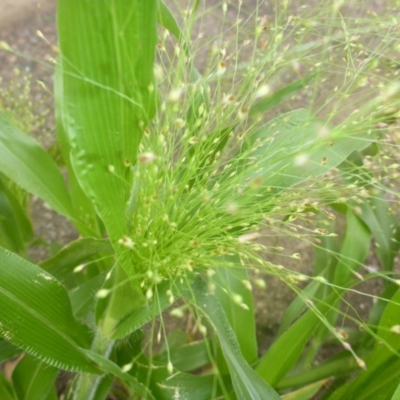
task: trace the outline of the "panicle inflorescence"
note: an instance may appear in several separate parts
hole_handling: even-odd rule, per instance
[[[365,43],[357,32],[365,28],[356,22],[350,27],[334,12],[333,20],[339,29],[325,36],[321,23],[298,17],[297,11],[273,22],[259,11],[252,26],[247,19],[238,18],[227,31],[236,32],[236,42],[232,44],[221,36],[204,46],[204,32],[184,35],[178,40],[164,30],[160,38],[159,53],[155,73],[161,95],[159,112],[150,127],[146,127],[136,165],[126,165],[134,171],[133,207],[128,215],[130,230],[119,242],[130,252],[143,278],[143,287],[148,297],[152,296],[152,286],[170,277],[181,277],[226,265],[226,258],[233,255],[258,268],[276,275],[291,285],[306,281],[305,276],[286,269],[267,261],[269,255],[279,251],[286,260],[301,260],[301,252],[285,250],[271,245],[278,236],[287,236],[320,246],[324,239],[338,235],[332,228],[337,214],[326,209],[333,204],[338,208],[349,205],[355,215],[362,216],[364,204],[375,198],[384,186],[395,185],[399,178],[397,158],[399,141],[388,140],[387,150],[376,158],[372,146],[361,154],[362,161],[349,159],[345,168],[333,163],[334,154],[321,154],[318,159],[313,159],[311,150],[325,146],[331,147],[341,138],[361,133],[374,135],[380,130],[379,143],[387,142],[388,122],[392,121],[398,86],[382,84],[376,58],[379,49]],[[252,134],[265,122],[275,117],[275,112],[255,113],[251,109],[255,103],[270,100],[279,89],[308,75],[316,74],[309,83],[290,95],[287,102],[278,103],[278,113],[305,104],[315,115],[323,117],[313,137],[307,138],[299,131],[298,136],[282,142],[281,125],[272,124],[270,133],[252,139]],[[300,183],[291,187],[280,185],[281,171],[289,164],[304,172],[313,163],[325,168],[326,173],[317,177],[310,175]],[[182,14],[184,28],[192,29],[194,15],[190,10]],[[193,61],[196,54],[204,55],[205,63],[196,70]],[[329,74],[343,77],[344,83],[337,79],[330,87]],[[231,7],[223,3],[224,18],[228,18]],[[302,48],[308,36],[312,38],[309,51]],[[291,123],[289,115],[281,120],[282,124]],[[361,87],[363,96],[356,93]],[[275,171],[270,165],[280,166]]]

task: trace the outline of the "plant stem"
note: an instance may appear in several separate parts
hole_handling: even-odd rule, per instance
[[[95,398],[96,392],[101,380],[104,376],[100,376],[91,374],[81,374],[76,384],[76,389],[74,395],[73,400],[91,400]],[[106,338],[98,331],[93,342],[91,349],[97,353],[102,355],[107,358],[108,358],[115,342]]]
[[[139,290],[136,283],[133,283],[123,268],[121,264],[116,265],[113,284],[113,289],[110,295],[110,299],[102,322],[100,326],[101,331],[104,336],[111,337],[115,328],[120,320],[121,320],[136,309],[144,304],[144,297]]]

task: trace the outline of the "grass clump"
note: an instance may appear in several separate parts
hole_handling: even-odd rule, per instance
[[[322,388],[321,399],[362,398],[378,394],[375,374],[388,376],[385,398],[391,398],[397,388],[398,372],[388,364],[398,365],[397,325],[392,320],[398,311],[398,272],[396,262],[400,236],[398,221],[398,70],[395,55],[398,48],[398,24],[390,2],[377,13],[368,3],[331,1],[299,5],[290,1],[267,3],[220,2],[210,6],[200,1],[171,5],[172,12],[161,4],[129,10],[112,2],[92,20],[82,5],[69,6],[60,1],[60,57],[57,63],[56,88],[59,125],[58,137],[70,181],[71,204],[56,201],[44,190],[41,195],[73,221],[84,237],[43,263],[43,278],[52,281],[51,272],[71,298],[71,320],[80,319],[94,334],[64,332],[70,343],[79,343],[74,359],[55,354],[24,337],[15,343],[43,360],[68,370],[109,374],[105,376],[80,375],[72,384],[73,399],[87,399],[103,384],[110,391],[115,376],[122,387],[119,398],[186,398],[202,387],[201,398],[303,398],[306,391],[310,398]],[[256,341],[256,308],[252,300],[253,286],[263,290],[271,275],[291,289],[296,297],[285,310],[273,343],[264,353]],[[126,35],[132,27],[127,16],[134,16],[137,27],[145,14],[154,25],[157,16],[160,27],[145,34],[138,29],[128,42]],[[77,31],[85,20],[93,32],[78,44],[64,21],[74,21]],[[352,292],[375,300],[362,315],[348,298]],[[170,315],[185,319],[185,329],[176,329],[164,310],[173,305]],[[373,280],[380,282],[379,294],[357,285]],[[102,21],[103,43],[92,42],[98,21]],[[321,351],[332,346],[334,355],[319,365]],[[313,265],[302,266],[302,251],[313,254]],[[138,47],[134,57],[128,58],[127,42]],[[353,381],[347,383],[329,378],[344,374]],[[383,355],[377,355],[379,342],[385,343]]]

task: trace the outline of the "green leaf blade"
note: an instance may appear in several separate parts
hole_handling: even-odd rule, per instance
[[[2,305],[0,312],[0,335],[12,343],[53,366],[63,369],[96,373],[99,371],[88,360],[79,346],[87,347],[91,341],[87,330],[74,319],[67,293],[58,281],[38,267],[4,249],[0,249],[0,301]]]
[[[40,267],[44,269],[60,281],[62,282],[68,274],[72,273],[74,268],[80,264],[88,261],[92,259],[92,257],[101,255],[102,257],[111,256],[115,254],[109,241],[104,239],[97,239],[89,237],[85,237],[71,242],[64,247],[54,256],[40,263]]]
[[[63,126],[71,144],[71,162],[81,186],[94,203],[113,241],[120,239],[126,232],[125,208],[133,175],[131,169],[124,163],[136,164],[137,151],[144,129],[155,111],[156,101],[153,72],[153,65],[157,40],[156,23],[156,12],[157,2],[153,0],[148,1],[118,2],[102,0],[94,4],[89,1],[72,2],[65,0],[59,0],[58,28],[62,58],[62,78],[57,82],[63,86],[60,88]],[[154,90],[148,90],[152,84]]]
[[[1,372],[0,375],[0,398],[3,400],[19,400],[13,388],[6,378]]]
[[[18,253],[23,253],[25,250],[25,243],[33,238],[33,230],[32,225],[27,214],[28,210],[20,202],[14,192],[8,185],[7,179],[0,178],[0,232],[1,242],[11,244],[8,246],[1,244],[9,249]]]
[[[318,75],[315,73],[310,75],[291,83],[283,88],[277,91],[256,103],[252,105],[249,111],[250,115],[253,115],[262,113],[277,105],[290,96],[298,91],[302,89],[310,83]]]
[[[251,291],[245,287],[243,281],[249,282],[247,271],[241,267],[237,268],[227,267],[229,268],[220,268],[216,269],[216,274],[213,278],[217,285],[216,294],[222,306],[239,343],[243,356],[250,365],[257,360],[257,347],[254,312],[253,300]],[[230,296],[232,294],[241,297],[244,305],[249,309],[244,309],[241,305],[234,302]],[[227,294],[223,289],[227,290]]]
[[[45,201],[55,210],[61,214],[72,219],[74,218],[70,197],[66,189],[62,175],[57,166],[51,158],[34,140],[14,126],[2,112],[0,112],[0,171],[10,179],[28,192],[36,195]]]
[[[320,322],[320,318],[316,311],[310,309],[296,321],[277,339],[262,358],[256,368],[257,373],[270,384],[274,386],[279,383],[282,378],[288,373],[295,364],[308,341]],[[333,294],[316,306],[318,313],[323,315],[329,311],[337,299],[339,295]]]
[[[315,118],[306,109],[298,109],[282,115],[270,121],[248,138],[243,151],[251,151],[251,156],[256,160],[247,171],[247,166],[241,167],[245,175],[253,179],[257,177],[262,179],[263,185],[274,189],[271,193],[275,194],[309,179],[321,176],[340,164],[355,150],[360,150],[368,146],[375,137],[373,133],[364,132],[349,134],[334,129],[326,138],[320,136],[324,126],[322,122]],[[259,171],[256,175],[252,172],[256,169]],[[260,142],[260,147],[256,144]],[[228,174],[232,172],[230,168]]]
[[[216,298],[208,293],[204,282],[198,279],[192,287],[195,300],[197,305],[209,320],[217,333],[221,346],[223,352],[230,371],[233,385],[238,398],[245,400],[277,400],[281,397],[262,379],[255,372],[244,359],[240,351],[239,345],[221,306]]]
[[[400,400],[400,383],[397,387],[397,388],[391,399],[392,400]]]
[[[54,388],[57,375],[58,369],[50,366],[28,355],[24,355],[23,359],[19,361],[12,375],[12,380],[19,400],[44,399],[48,396],[52,388]]]
[[[347,222],[348,226],[346,232],[345,238],[340,253],[340,259],[335,268],[334,284],[338,286],[346,287],[356,271],[362,266],[368,254],[371,236],[368,229],[354,213],[350,208],[347,213]]]

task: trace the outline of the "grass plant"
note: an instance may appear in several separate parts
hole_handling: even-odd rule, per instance
[[[57,135],[68,185],[52,157],[4,113],[0,114],[0,172],[26,191],[39,197],[74,224],[81,237],[38,265],[22,258],[30,241],[23,237],[30,225],[27,211],[4,185],[0,187],[4,204],[0,256],[0,309],[1,360],[21,355],[9,381],[1,374],[0,391],[5,399],[56,399],[54,383],[60,370],[75,372],[62,396],[69,399],[310,399],[318,393],[320,399],[397,399],[399,376],[399,277],[396,263],[400,237],[398,218],[398,118],[399,102],[398,64],[399,32],[395,0],[381,6],[378,13],[368,2],[331,0],[300,5],[290,2],[180,2],[104,0],[97,2],[58,0],[58,55],[55,65],[55,107]],[[266,350],[260,348],[255,330],[259,304],[253,302],[253,289],[271,290],[267,276],[273,276],[294,291],[295,299],[286,309],[273,342]],[[292,249],[300,242],[314,254],[314,265],[301,269],[302,253]],[[364,314],[349,298],[353,293],[373,300]],[[359,285],[379,281],[379,294]],[[17,52],[2,41],[2,50]],[[320,356],[329,347],[332,355]]]

